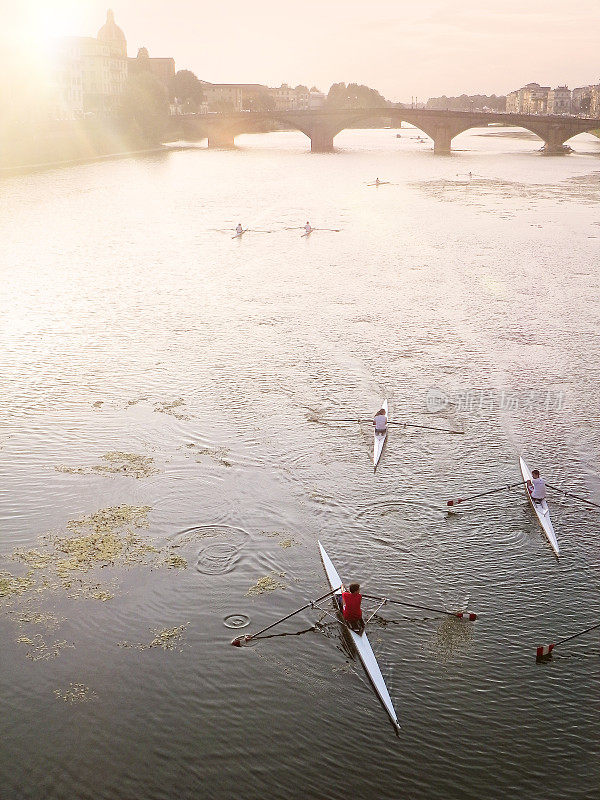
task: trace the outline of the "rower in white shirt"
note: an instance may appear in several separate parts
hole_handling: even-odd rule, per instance
[[[533,501],[537,504],[541,504],[546,497],[546,485],[544,480],[540,476],[539,470],[535,469],[532,472],[532,480],[527,480],[527,486]]]
[[[313,230],[313,229],[310,224],[309,221],[307,221],[304,227],[306,234],[310,234]]]
[[[384,434],[387,429],[387,418],[385,410],[382,407],[376,414],[374,418],[375,433],[380,434]]]
[[[240,234],[244,231],[243,230],[241,223],[238,223],[235,230],[236,232],[236,234]]]

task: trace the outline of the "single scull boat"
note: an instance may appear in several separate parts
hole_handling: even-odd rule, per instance
[[[550,517],[548,505],[545,499],[540,503],[535,502],[531,496],[527,485],[525,482],[525,489],[528,499],[545,534],[556,556],[560,556],[559,547]],[[519,457],[520,467],[524,482],[532,479],[532,474],[528,466],[522,457]]]
[[[383,433],[374,432],[374,445],[373,458],[374,472],[376,469],[380,459],[387,435],[387,430]],[[386,417],[388,417],[388,404],[386,398],[382,403],[381,408],[385,409]]]
[[[342,582],[332,562],[320,542],[318,542],[322,561],[331,590],[337,589],[332,596],[337,616],[344,633],[356,652],[361,662],[373,688],[388,715],[397,734],[399,733],[399,722],[391,699],[380,669],[365,631],[359,634],[352,630],[345,621],[341,612],[341,594],[344,589]]]

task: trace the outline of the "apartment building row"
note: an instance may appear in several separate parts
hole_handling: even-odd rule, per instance
[[[549,86],[542,86],[537,83],[530,83],[525,86],[508,94],[506,102],[506,111],[510,113],[541,114],[600,116],[600,85],[587,85],[570,90],[567,86],[560,86],[553,89]]]
[[[294,110],[314,110],[320,108],[325,102],[326,96],[315,88],[309,89],[303,86],[293,87],[283,84],[277,88],[272,88],[259,84],[218,84],[202,81],[204,101],[198,110],[205,113],[219,111],[226,111],[239,112],[246,110],[273,110],[277,111]]]

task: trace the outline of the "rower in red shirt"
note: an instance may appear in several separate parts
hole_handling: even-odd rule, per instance
[[[360,585],[357,583],[351,583],[349,586],[349,591],[342,592],[343,607],[342,611],[345,621],[351,629],[358,633],[364,632],[364,622],[362,618],[361,602],[362,596],[360,593]]]

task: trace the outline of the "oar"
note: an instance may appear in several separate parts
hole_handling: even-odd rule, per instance
[[[537,647],[536,652],[536,658],[540,658],[549,655],[555,647],[600,627],[600,622],[584,630],[549,645]]]
[[[362,596],[369,599],[377,600],[410,607],[416,609],[425,610],[457,617],[461,619],[468,619],[469,621],[473,621],[477,619],[477,614],[468,611],[456,612],[452,612],[436,608],[413,604],[406,602],[367,594],[363,594]]]
[[[335,232],[340,232],[341,230],[342,229],[338,229],[320,228],[314,228],[311,230],[317,230]]]
[[[600,508],[600,505],[584,498],[566,491],[558,487],[553,486],[549,484],[546,484],[549,488],[559,492],[568,497],[570,497],[579,501],[597,508]]]
[[[449,434],[453,434],[464,435],[464,431],[457,431],[445,429],[437,427],[418,424],[402,422],[392,422],[388,421],[387,425],[397,425],[407,427],[411,427],[420,428],[439,431],[444,432]]]
[[[456,434],[463,435],[465,431],[454,431],[437,427],[403,422],[391,421],[387,421],[387,425],[394,425],[404,427],[412,427],[421,428],[443,432],[450,434]],[[340,418],[338,419],[327,419],[323,422],[338,422],[361,423],[368,423],[373,424],[373,419],[362,419]]]
[[[285,616],[268,626],[253,634],[249,634],[232,639],[231,645],[239,647],[242,646],[243,642],[247,642],[274,627],[282,622],[287,620],[299,613],[307,609],[312,607],[317,603],[333,594],[341,589],[341,586],[336,589],[332,590],[320,597],[315,601],[311,601],[300,608]]]
[[[460,503],[502,491],[509,490],[524,483],[525,482],[521,481],[516,483],[492,489],[475,495],[462,498],[458,498],[454,500],[448,500],[447,503],[448,506],[452,506],[460,504]]]

